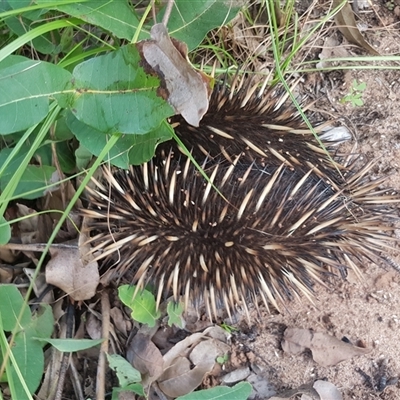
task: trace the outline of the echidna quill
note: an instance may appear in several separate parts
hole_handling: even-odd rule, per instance
[[[370,181],[368,176],[373,164],[342,166],[338,158],[335,165],[320,148],[316,140],[290,106],[281,103],[283,97],[270,91],[256,92],[250,87],[238,89],[223,86],[215,89],[210,102],[210,108],[199,128],[188,126],[181,118],[174,122],[176,133],[209,177],[208,182],[173,141],[159,147],[153,160],[140,167],[131,167],[129,171],[104,169],[104,175],[95,189],[90,189],[90,208],[84,211],[91,235],[92,252],[113,268],[118,279],[122,277],[142,287],[152,282],[157,289],[157,302],[172,293],[176,300],[183,299],[185,303],[203,301],[210,317],[215,319],[223,307],[229,314],[238,304],[246,310],[249,299],[257,307],[260,300],[279,309],[285,299],[300,295],[311,296],[313,283],[326,284],[327,278],[333,274],[345,275],[349,267],[358,273],[363,259],[378,260],[390,236],[392,221],[397,218],[397,211],[391,204],[400,201],[398,196],[380,188],[382,180]]]

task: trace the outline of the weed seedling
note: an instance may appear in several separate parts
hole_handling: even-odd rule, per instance
[[[367,86],[365,82],[361,82],[359,83],[355,80],[354,79],[351,89],[350,93],[343,97],[341,101],[342,105],[343,104],[350,102],[351,103],[353,107],[359,107],[364,105],[364,101],[362,99],[362,95],[365,90]]]

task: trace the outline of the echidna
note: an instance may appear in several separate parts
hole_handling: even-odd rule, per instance
[[[255,92],[250,85],[235,89],[224,84],[214,90],[208,111],[198,128],[191,127],[179,118],[173,121],[177,135],[209,177],[208,182],[174,142],[163,143],[157,150],[155,158],[142,166],[123,170],[104,169],[104,176],[90,192],[90,208],[83,212],[88,217],[93,251],[115,270],[115,274],[143,287],[151,282],[157,287],[157,302],[172,293],[177,301],[181,296],[186,302],[204,300],[210,316],[217,316],[219,307],[229,312],[238,303],[247,311],[247,301],[252,300],[256,306],[259,299],[278,308],[284,300],[302,293],[309,297],[314,282],[325,284],[327,276],[338,273],[344,275],[349,267],[359,273],[358,266],[363,258],[377,259],[386,244],[392,221],[398,216],[390,204],[399,198],[380,188],[382,180],[371,181],[368,177],[373,162],[358,168],[356,161],[346,168],[338,160],[332,163],[291,107],[281,103],[282,95],[271,90]]]

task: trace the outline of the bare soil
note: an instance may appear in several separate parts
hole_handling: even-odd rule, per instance
[[[351,272],[345,281],[339,280],[329,284],[329,289],[315,287],[316,298],[313,305],[305,300],[292,302],[279,314],[264,314],[253,338],[244,342],[255,360],[252,364],[262,370],[262,374],[278,393],[288,388],[293,389],[320,379],[327,380],[335,385],[342,394],[344,400],[357,399],[400,399],[400,384],[395,382],[400,373],[400,263],[399,244],[395,243],[395,250],[385,252],[384,256],[389,262],[366,262],[362,267],[364,279],[361,283]],[[345,151],[352,151],[362,155],[367,160],[378,160],[371,178],[386,176],[385,186],[400,189],[400,71],[382,68],[374,70],[350,70],[309,75],[304,82],[304,90],[313,92],[317,101],[315,108],[337,117],[340,124],[347,126],[353,135],[353,141],[344,145]],[[354,344],[360,344],[372,350],[369,354],[353,358],[328,368],[321,367],[313,360],[310,352],[295,356],[284,353],[281,346],[283,332],[288,326],[329,333],[340,339],[344,337]],[[397,11],[389,10],[386,2],[374,2],[374,9],[361,14],[363,21],[369,28],[365,33],[365,37],[382,54],[400,54],[400,46],[398,6],[396,2]],[[350,92],[354,81],[366,83],[366,89],[362,93],[363,106],[357,107],[339,101]],[[336,44],[332,54],[353,55],[360,54],[360,50],[349,44],[339,33],[331,34],[330,39]],[[391,64],[375,63],[378,68]],[[322,46],[326,38],[319,38]],[[396,231],[396,236],[400,239],[400,231]]]

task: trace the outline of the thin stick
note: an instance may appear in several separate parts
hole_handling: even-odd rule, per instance
[[[102,318],[102,336],[104,340],[101,345],[100,351],[97,371],[96,386],[96,400],[105,400],[105,381],[106,359],[106,353],[108,353],[109,330],[110,322],[110,304],[108,294],[105,290],[104,292],[103,290],[101,298]]]
[[[167,6],[165,12],[162,22],[165,26],[167,26],[170,15],[172,11],[173,6],[175,2],[174,0],[168,0]]]

